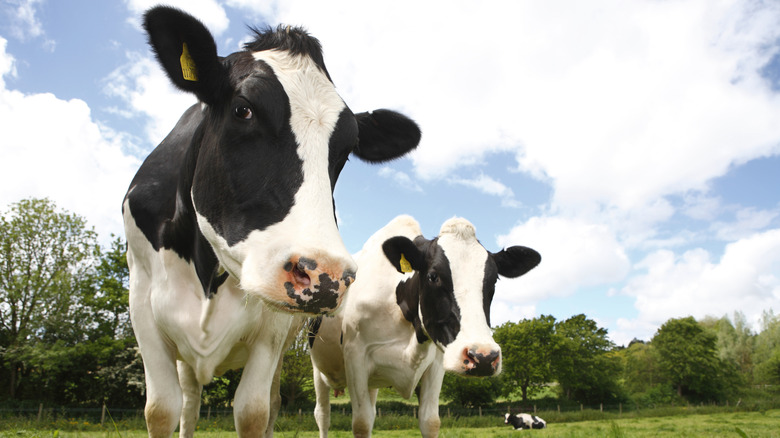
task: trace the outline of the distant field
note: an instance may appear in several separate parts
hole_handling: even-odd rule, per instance
[[[660,417],[588,421],[549,424],[547,430],[515,431],[508,427],[442,429],[440,438],[469,438],[516,437],[530,435],[541,437],[560,437],[575,438],[598,437],[692,437],[738,437],[761,438],[780,438],[780,409],[761,412],[742,412],[707,414],[681,415]],[[122,431],[112,431],[69,432],[54,430],[1,430],[0,437],[24,438],[29,437],[53,438],[66,437],[97,438],[142,438],[147,436],[143,430]],[[419,432],[415,430],[384,431],[374,431],[374,437],[403,438],[419,437]],[[317,438],[317,432],[307,431],[275,432],[275,437],[286,438]],[[211,438],[236,436],[233,431],[208,431],[196,433],[198,437]],[[350,432],[340,431],[333,431],[328,435],[334,438],[346,438],[352,436]]]

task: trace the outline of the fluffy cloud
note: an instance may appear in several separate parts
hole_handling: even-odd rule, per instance
[[[497,286],[497,295],[504,301],[512,303],[523,303],[527,305],[548,297],[561,297],[573,294],[578,288],[601,285],[605,286],[625,279],[630,269],[630,262],[621,245],[612,231],[603,224],[590,223],[577,219],[558,217],[535,217],[515,227],[506,235],[498,236],[497,241],[499,246],[523,245],[537,250],[542,256],[542,261],[538,267],[519,279],[502,279]]]
[[[169,0],[162,2],[155,0],[125,0],[128,8],[133,14],[130,20],[135,25],[140,27],[140,21],[141,17],[146,10],[159,4],[163,4],[179,8],[191,14],[203,22],[210,31],[217,35],[222,34],[228,27],[230,23],[224,8],[215,0]]]
[[[104,91],[110,96],[119,98],[126,105],[119,109],[113,109],[116,113],[128,117],[141,117],[146,119],[145,131],[150,145],[155,147],[169,133],[185,110],[197,101],[193,95],[179,91],[172,84],[157,62],[151,56],[143,56],[137,53],[128,53],[128,63],[116,69],[104,80]]]
[[[692,316],[699,318],[709,315],[719,316],[730,315],[735,311],[742,311],[754,325],[758,323],[762,311],[772,308],[780,299],[780,229],[773,229],[752,235],[727,245],[721,260],[713,260],[712,253],[700,248],[686,251],[679,255],[667,250],[660,250],[650,254],[637,264],[636,269],[643,273],[631,279],[621,293],[634,297],[639,314],[637,323],[645,326],[661,324],[670,317]],[[628,320],[623,324],[632,324]]]
[[[121,200],[138,163],[137,159],[122,152],[127,139],[93,120],[88,105],[80,99],[62,100],[50,93],[26,94],[6,88],[4,82],[0,81],[0,130],[3,134],[3,140],[0,144],[0,173],[3,177],[4,188],[0,204],[4,206],[30,196],[51,198],[61,207],[86,217],[106,241],[110,232],[121,230]],[[0,76],[12,73],[13,57],[5,51],[6,41],[0,37]]]

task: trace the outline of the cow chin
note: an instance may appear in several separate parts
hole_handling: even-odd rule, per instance
[[[459,342],[457,339],[445,348],[443,362],[446,371],[458,374],[463,376],[480,377],[488,377],[500,374],[502,362],[501,351],[500,347],[491,339],[490,342]]]

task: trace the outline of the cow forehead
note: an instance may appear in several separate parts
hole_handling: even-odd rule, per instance
[[[453,273],[453,284],[458,284],[457,276],[464,280],[473,279],[481,282],[483,275],[488,253],[477,239],[473,225],[464,219],[452,219],[444,223],[437,239],[437,244],[441,247]]]
[[[336,91],[334,86],[327,75],[311,57],[278,50],[268,50],[251,53],[255,60],[261,61],[270,66],[287,94],[290,103],[291,117],[290,124],[299,144],[305,144],[315,138],[329,138],[338,121],[339,116],[346,105]]]

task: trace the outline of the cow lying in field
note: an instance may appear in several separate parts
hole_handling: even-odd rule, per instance
[[[534,415],[527,414],[523,413],[512,415],[509,413],[505,413],[505,424],[509,424],[514,427],[515,430],[526,429],[541,429],[546,428],[546,422],[542,419]]]
[[[310,340],[316,395],[315,417],[322,437],[326,437],[330,422],[329,387],[339,391],[349,386],[353,412],[352,428],[355,437],[370,437],[374,421],[377,388],[389,386],[408,399],[419,385],[419,426],[424,437],[437,437],[439,430],[438,402],[444,371],[468,376],[493,376],[501,370],[501,350],[493,340],[489,322],[490,307],[498,275],[511,278],[523,275],[540,262],[541,256],[530,248],[514,246],[495,253],[488,252],[477,240],[473,225],[463,218],[453,218],[443,224],[438,236],[431,241],[423,237],[419,224],[410,216],[399,216],[373,235],[355,257],[359,273],[346,298],[341,310],[332,317],[319,317],[311,327]]]

